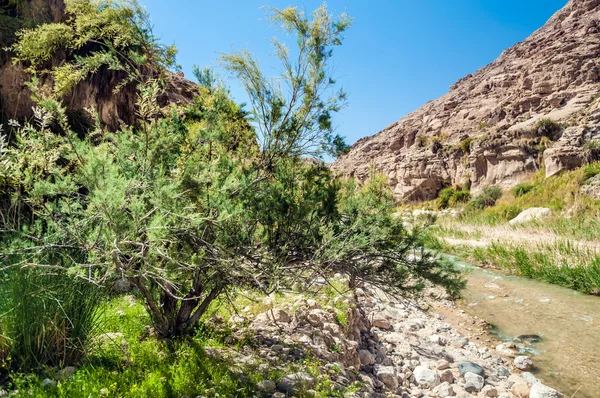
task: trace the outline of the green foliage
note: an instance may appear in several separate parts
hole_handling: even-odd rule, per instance
[[[483,130],[487,128],[488,126],[489,125],[485,122],[481,122],[478,126],[478,130]]]
[[[593,251],[588,250],[568,241],[558,241],[551,244],[541,244],[534,248],[524,246],[494,243],[483,248],[476,248],[462,247],[452,251],[479,262],[486,264],[494,264],[524,277],[535,279],[562,286],[589,294],[600,294],[600,257]]]
[[[593,163],[588,165],[583,168],[583,181],[587,181],[599,174],[600,174],[600,163]]]
[[[15,130],[15,143],[2,153],[9,172],[3,178],[12,189],[11,210],[1,209],[0,243],[26,258],[31,267],[57,266],[77,278],[105,286],[118,278],[127,280],[138,289],[156,332],[166,338],[192,333],[213,302],[224,294],[240,288],[268,293],[291,287],[299,280],[316,275],[327,277],[337,272],[349,274],[354,284],[361,280],[395,293],[420,291],[428,280],[456,295],[464,285],[457,270],[424,250],[419,231],[409,232],[394,216],[394,201],[385,179],[375,176],[360,188],[352,181],[337,180],[325,164],[307,157],[340,150],[341,140],[333,135],[330,113],[339,110],[344,94],[325,100],[321,95],[334,83],[326,74],[332,47],[339,45],[350,20],[345,16],[334,20],[323,7],[316,10],[311,21],[296,9],[272,10],[272,18],[298,39],[299,62],[293,63],[282,43],[274,42],[284,69],[283,79],[291,85],[289,97],[278,90],[278,82],[265,79],[254,60],[245,53],[224,57],[229,69],[242,80],[252,100],[254,131],[241,108],[230,99],[226,90],[218,86],[202,87],[194,104],[162,109],[157,99],[162,87],[156,79],[145,79],[138,89],[137,123],[112,134],[94,126],[85,134],[74,134],[61,102],[37,89],[36,78],[31,85],[39,105],[33,122]],[[108,48],[136,48],[139,37],[117,29],[123,21],[140,17],[136,10],[113,3],[74,0],[67,2],[74,43],[87,43],[104,34]],[[85,58],[87,67],[105,67],[115,53],[99,51]],[[64,65],[52,73],[74,74],[72,66]],[[68,81],[54,87],[68,87]]]
[[[481,210],[485,208],[493,206],[496,204],[497,200],[501,198],[503,193],[501,188],[497,186],[486,186],[481,194],[476,197],[469,203],[468,208],[471,210]]]
[[[542,136],[547,138],[552,141],[559,139],[562,134],[564,127],[560,124],[551,119],[545,118],[547,119],[542,119],[538,121],[534,127],[534,133]]]
[[[341,136],[334,133],[332,122],[332,114],[340,111],[346,102],[346,94],[341,89],[329,98],[325,98],[325,94],[334,90],[335,80],[329,75],[331,58],[335,47],[341,45],[344,33],[351,25],[351,18],[344,14],[336,18],[327,11],[326,4],[315,10],[310,18],[297,8],[277,9],[270,9],[269,18],[287,34],[296,38],[297,48],[293,55],[285,44],[277,39],[272,39],[276,55],[282,67],[282,75],[274,79],[267,78],[260,69],[257,60],[246,50],[222,57],[226,69],[240,80],[250,100],[253,119],[262,153],[262,161],[271,165],[276,159],[286,155],[309,155],[320,157],[324,155],[339,156],[348,150]]]
[[[469,201],[471,197],[470,190],[459,187],[448,187],[443,189],[442,189],[438,195],[438,208],[444,209],[450,206],[453,206],[459,203],[465,203]]]
[[[600,145],[597,140],[593,140],[588,143],[588,149],[592,150],[596,150],[600,148]]]
[[[103,290],[82,280],[76,280],[62,272],[46,272],[35,269],[4,268],[0,289],[0,330],[3,337],[0,347],[0,352],[4,353],[3,367],[8,370],[19,371],[38,370],[45,366],[63,366],[77,364],[88,354],[91,341],[98,335],[101,312],[97,308],[103,301],[105,297]]]
[[[530,192],[534,189],[535,189],[535,185],[534,184],[526,183],[521,183],[519,184],[513,188],[513,193],[515,197],[520,197]]]
[[[174,66],[176,50],[173,46],[167,47],[159,44],[153,36],[148,17],[142,7],[134,0],[68,0],[64,3],[67,20],[63,23],[42,24],[35,28],[23,30],[17,33],[18,40],[11,48],[15,55],[15,62],[24,62],[27,66],[27,71],[34,75],[51,76],[53,84],[50,90],[58,97],[66,95],[80,82],[102,69],[115,72],[122,72],[119,83],[112,88],[117,92],[124,86],[134,81],[143,82],[151,69],[158,71]],[[60,54],[66,54],[66,62],[56,59]]]
[[[471,146],[472,140],[471,138],[468,138],[460,142],[460,147],[461,151],[465,154],[469,154],[471,150]]]

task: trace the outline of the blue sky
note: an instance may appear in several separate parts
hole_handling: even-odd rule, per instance
[[[338,131],[351,144],[362,137],[374,134],[427,102],[444,94],[455,81],[489,63],[499,56],[503,50],[524,39],[544,24],[551,15],[566,4],[566,0],[355,0],[331,0],[327,2],[330,11],[337,13],[346,12],[354,18],[353,27],[346,33],[344,45],[336,49],[334,57],[335,75],[339,84],[349,93],[349,104],[335,119]],[[265,11],[262,6],[284,7],[296,4],[309,11],[319,6],[323,1],[237,0],[141,0],[150,14],[156,33],[165,44],[175,43],[179,49],[178,61],[188,78],[192,78],[192,65],[217,67],[220,54],[242,49],[250,51],[258,58],[267,74],[275,75],[275,64],[270,59],[271,46],[268,40],[278,34],[270,22],[264,19]],[[235,80],[226,79],[236,101],[245,102],[245,95]],[[229,77],[221,72],[223,78]]]

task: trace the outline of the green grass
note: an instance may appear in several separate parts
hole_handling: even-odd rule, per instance
[[[63,366],[76,363],[86,356],[90,341],[98,334],[102,312],[98,307],[106,298],[105,291],[91,284],[58,272],[49,272],[37,269],[13,267],[3,270],[0,286],[0,356],[3,370],[24,371],[37,370],[46,366]]]
[[[496,267],[520,276],[562,286],[588,294],[600,294],[600,253],[596,250],[574,244],[567,240],[557,241],[552,243],[531,245],[525,244],[492,243],[484,247],[476,247],[465,245],[450,245],[435,236],[435,233],[430,233],[427,242],[428,247],[460,257],[477,265]]]
[[[160,340],[151,335],[151,321],[139,300],[132,296],[116,298],[103,306],[99,322],[103,333],[112,333],[111,339],[102,337],[92,346],[84,364],[78,367],[75,375],[66,380],[59,381],[56,387],[44,389],[41,381],[47,377],[57,380],[56,375],[57,368],[46,368],[38,373],[10,374],[9,390],[18,389],[21,396],[63,398],[72,397],[180,397],[184,396],[229,397],[242,397],[257,396],[255,388],[257,382],[268,379],[276,382],[285,374],[301,371],[306,371],[318,378],[317,397],[339,397],[359,387],[354,385],[344,389],[332,384],[327,374],[321,374],[322,363],[309,354],[304,359],[275,365],[272,361],[263,360],[257,355],[253,355],[253,364],[241,365],[232,359],[240,354],[240,347],[246,344],[245,355],[252,349],[252,339],[246,339],[235,345],[230,340],[230,331],[226,328],[213,328],[210,318],[216,316],[226,319],[236,311],[233,305],[247,307],[246,315],[256,314],[275,305],[289,304],[298,296],[294,295],[282,295],[266,300],[258,294],[235,295],[232,302],[223,301],[214,305],[208,321],[200,326],[196,335],[185,339],[170,341]],[[335,287],[323,287],[319,292],[319,303],[335,305],[336,314],[349,310],[344,300],[334,300],[341,297],[335,290],[345,291],[346,284],[334,282]],[[218,355],[207,355],[211,350],[218,350]]]

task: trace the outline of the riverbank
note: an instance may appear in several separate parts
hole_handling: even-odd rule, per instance
[[[487,334],[488,323],[465,313],[439,289],[428,289],[421,301],[395,299],[367,286],[351,292],[341,277],[329,285],[319,280],[308,300],[303,294],[291,292],[267,297],[240,295],[234,302],[217,305],[194,338],[169,346],[155,336],[139,301],[133,296],[115,299],[106,315],[105,329],[94,352],[90,353],[89,363],[78,368],[50,369],[44,374],[19,376],[7,393],[12,396],[57,397],[169,396],[208,397],[369,397],[490,397],[515,398],[527,396],[534,398],[563,396],[544,387],[530,372],[531,360],[527,357],[519,357],[514,345],[501,346]],[[539,391],[551,391],[552,395],[544,395]]]

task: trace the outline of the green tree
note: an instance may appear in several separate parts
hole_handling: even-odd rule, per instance
[[[324,101],[322,93],[334,84],[325,73],[332,48],[342,43],[340,35],[348,26],[348,17],[334,18],[321,6],[310,19],[296,9],[271,10],[273,18],[298,38],[299,63],[292,64],[283,45],[275,41],[284,69],[283,81],[289,82],[290,96],[283,95],[274,82],[264,78],[256,63],[245,53],[225,57],[229,69],[242,79],[252,101],[251,120],[220,85],[199,88],[199,95],[191,106],[161,108],[156,100],[161,84],[149,78],[140,86],[137,107],[138,123],[109,134],[98,127],[82,138],[69,128],[62,105],[53,97],[40,102],[36,124],[19,129],[16,143],[2,153],[9,166],[15,193],[13,202],[28,208],[32,218],[24,226],[9,222],[0,236],[0,244],[22,247],[15,265],[49,266],[101,286],[119,278],[130,281],[140,291],[158,332],[167,338],[189,332],[216,298],[240,288],[255,289],[268,293],[292,286],[298,281],[345,271],[356,282],[369,282],[395,293],[420,290],[427,280],[443,285],[454,294],[463,285],[456,270],[423,250],[419,234],[409,232],[393,215],[395,208],[388,186],[376,176],[363,187],[334,177],[324,163],[311,157],[331,150],[337,139],[331,126],[331,113],[340,109],[343,94]]]

